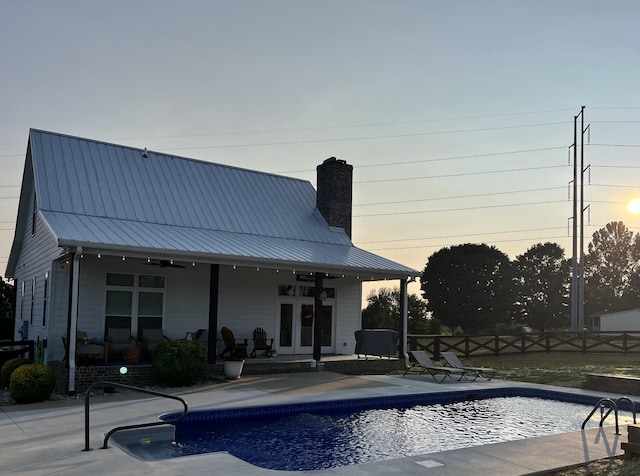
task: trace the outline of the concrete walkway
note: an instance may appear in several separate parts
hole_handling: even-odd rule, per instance
[[[0,474],[48,475],[124,474],[129,475],[183,475],[240,474],[244,476],[300,474],[357,476],[364,475],[460,475],[465,474],[503,476],[525,475],[621,454],[620,443],[626,440],[626,427],[621,427],[622,436],[615,435],[613,427],[503,443],[311,472],[293,472],[269,470],[253,466],[226,453],[212,453],[151,462],[139,460],[111,444],[109,449],[84,450],[84,400],[76,399],[57,402],[0,407]],[[206,387],[184,389],[175,393],[187,400],[190,409],[207,408],[234,408],[281,403],[353,398],[515,386],[521,387],[527,384],[507,381],[435,383],[428,377],[350,376],[329,372],[315,372],[244,377],[236,381],[226,381]],[[132,394],[116,394],[91,398],[90,447],[100,448],[105,433],[115,426],[154,421],[161,412],[182,410],[179,402],[155,397],[141,398]],[[591,392],[553,387],[544,387],[568,392],[593,394]],[[609,396],[598,392],[597,396]]]

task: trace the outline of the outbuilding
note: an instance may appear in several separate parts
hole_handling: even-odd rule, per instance
[[[250,338],[256,326],[265,330],[278,354],[312,354],[316,360],[327,354],[352,354],[361,320],[362,285],[364,281],[397,280],[406,299],[406,283],[420,272],[352,245],[351,236],[352,165],[332,157],[317,167],[317,192],[308,181],[39,130],[30,130],[15,235],[5,275],[17,285],[16,336],[46,342],[45,361],[64,361],[69,373],[69,391],[73,391],[80,336],[87,338],[97,354],[110,333],[125,333],[135,347],[147,329],[153,329],[170,339],[204,337],[210,364],[216,361],[221,327],[229,327],[237,338]],[[113,357],[114,345],[104,353],[105,360]]]

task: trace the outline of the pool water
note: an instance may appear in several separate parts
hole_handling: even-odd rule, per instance
[[[338,407],[285,414],[262,411],[260,415],[242,412],[231,419],[194,418],[189,423],[177,425],[174,445],[155,448],[148,445],[140,451],[128,448],[145,460],[221,451],[225,451],[252,464],[265,468],[279,470],[313,470],[392,459],[423,454],[579,430],[583,421],[594,406],[533,397],[511,396],[430,404],[421,404],[391,408],[367,408],[356,410]],[[599,419],[597,414],[588,424],[587,428],[597,427]],[[631,422],[631,418],[621,413],[620,424]],[[614,424],[613,414],[606,424]]]

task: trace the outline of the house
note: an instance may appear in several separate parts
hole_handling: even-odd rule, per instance
[[[123,329],[136,338],[147,328],[162,329],[166,337],[177,340],[198,329],[208,329],[208,361],[216,361],[221,326],[230,327],[237,338],[250,338],[254,327],[262,327],[273,340],[278,354],[312,354],[318,361],[323,353],[352,354],[355,346],[354,332],[360,328],[362,282],[372,280],[398,280],[406,297],[406,281],[420,275],[417,271],[354,246],[351,241],[351,208],[352,166],[331,157],[317,167],[318,191],[307,181],[39,130],[30,130],[14,240],[5,275],[16,280],[16,334],[46,342],[46,361],[64,361],[69,373],[69,390],[73,390],[76,361],[76,330],[101,342],[110,329]]]
[[[640,309],[636,308],[622,311],[596,314],[591,317],[592,321],[591,330],[595,332],[605,332],[609,331],[614,332],[640,332]]]

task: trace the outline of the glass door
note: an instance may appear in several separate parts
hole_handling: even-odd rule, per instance
[[[314,324],[316,318],[315,305],[315,288],[308,286],[299,286],[291,284],[279,284],[278,289],[278,295],[276,323],[276,336],[275,347],[279,354],[313,354]],[[324,301],[319,314],[321,331],[321,353],[335,353],[334,335],[335,321],[335,314],[334,310],[336,294],[334,288],[326,288],[322,291],[329,299]]]
[[[314,304],[310,303],[301,303],[299,307],[298,320],[298,329],[295,333],[296,339],[295,353],[300,354],[313,354],[314,326],[314,322],[317,318],[321,319],[321,353],[334,353],[333,336],[334,320],[333,304],[323,304],[319,316],[315,313]]]

